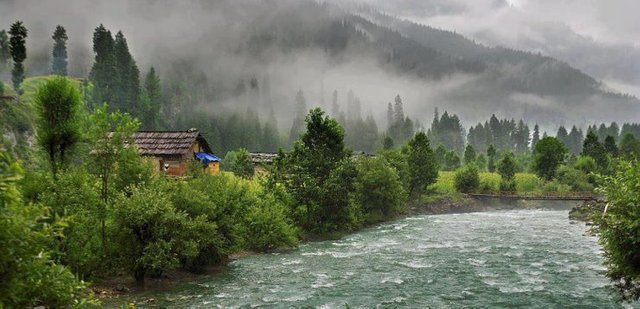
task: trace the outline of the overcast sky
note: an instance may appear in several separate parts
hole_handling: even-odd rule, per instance
[[[453,30],[477,41],[490,45],[499,45],[531,51],[537,51],[563,60],[603,81],[614,88],[640,96],[640,0],[459,0],[357,0],[365,3],[374,4],[390,13],[428,25],[447,30]]]

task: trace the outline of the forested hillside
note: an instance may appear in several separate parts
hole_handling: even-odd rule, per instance
[[[437,107],[459,115],[464,128],[488,118],[494,113],[499,117],[521,119],[528,123],[538,123],[542,130],[553,132],[560,125],[576,125],[585,130],[589,124],[604,122],[637,122],[640,106],[636,98],[609,92],[600,82],[560,61],[536,54],[478,44],[458,34],[398,19],[369,9],[340,7],[308,1],[275,0],[271,1],[218,1],[214,3],[201,3],[185,9],[169,1],[145,2],[130,5],[129,14],[140,15],[142,28],[159,20],[164,12],[171,18],[184,22],[156,31],[143,31],[129,28],[126,20],[109,24],[74,24],[69,30],[69,75],[88,80],[86,86],[92,94],[85,103],[91,105],[107,102],[112,108],[126,111],[141,119],[143,129],[200,129],[219,153],[245,146],[251,151],[275,152],[279,147],[287,147],[298,137],[306,112],[315,105],[324,108],[346,128],[346,142],[353,150],[371,152],[382,147],[385,136],[392,137],[398,145],[430,121],[433,110]],[[50,41],[53,26],[43,35],[41,27],[30,29],[27,45],[28,49],[25,65],[26,78],[52,73]],[[388,117],[388,106],[400,97],[402,107],[394,117]],[[9,66],[1,66],[0,77],[10,92]],[[92,34],[92,41],[83,35],[83,44],[72,45],[78,32]],[[28,105],[29,99],[23,97],[21,102]]]

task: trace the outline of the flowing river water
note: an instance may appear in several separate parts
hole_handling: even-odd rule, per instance
[[[282,253],[254,255],[234,261],[222,272],[174,288],[169,291],[136,296],[141,300],[154,298],[153,302],[137,302],[142,307],[315,307],[334,308],[381,307],[450,308],[473,307],[513,307],[556,308],[560,307],[605,308],[622,307],[615,300],[614,291],[603,274],[602,255],[596,237],[583,235],[587,229],[584,223],[570,222],[567,216],[569,210],[538,209],[534,210],[513,210],[459,214],[414,216],[367,229],[338,240],[302,244],[298,250]]]

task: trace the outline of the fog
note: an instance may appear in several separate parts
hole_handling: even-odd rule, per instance
[[[624,103],[612,109],[603,96],[594,95],[586,100],[580,99],[580,104],[567,105],[566,100],[528,93],[503,92],[488,81],[497,72],[508,75],[514,68],[509,66],[494,68],[482,74],[454,73],[435,78],[421,77],[401,71],[356,44],[348,44],[344,51],[336,55],[313,46],[300,48],[266,47],[253,54],[247,39],[257,33],[271,33],[270,27],[282,27],[287,8],[304,0],[182,1],[156,0],[134,1],[121,0],[105,1],[63,0],[1,0],[0,5],[0,28],[7,29],[14,20],[23,20],[29,31],[26,68],[28,76],[48,73],[51,37],[55,25],[62,24],[68,30],[69,66],[71,76],[87,77],[92,61],[91,38],[96,25],[103,24],[114,33],[121,29],[143,74],[153,65],[163,80],[200,77],[204,95],[197,100],[207,113],[218,113],[221,106],[231,109],[241,107],[250,98],[229,94],[241,81],[246,82],[255,77],[261,84],[269,79],[268,99],[262,97],[259,102],[270,101],[283,129],[289,127],[295,94],[300,89],[304,91],[309,106],[320,106],[329,111],[331,93],[336,89],[343,104],[350,89],[363,103],[363,117],[370,113],[383,125],[387,104],[398,94],[402,95],[407,115],[428,127],[435,107],[459,114],[466,126],[485,120],[494,112],[500,117],[523,118],[530,123],[539,122],[545,130],[553,131],[557,125],[576,123],[584,125],[597,121],[638,121],[638,107]],[[469,9],[458,2],[435,3],[425,1],[422,6],[412,7],[413,1],[400,1],[406,5],[399,12],[413,12],[414,16],[447,16]],[[305,27],[321,26],[325,19],[320,17],[305,20]],[[330,7],[326,9],[337,20],[345,13],[338,8]],[[498,8],[505,3],[492,1]],[[446,27],[441,21],[437,26]]]

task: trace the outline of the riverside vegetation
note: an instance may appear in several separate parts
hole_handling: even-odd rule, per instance
[[[160,89],[160,80],[152,68],[141,85],[137,68],[121,32],[114,39],[106,28],[99,26],[94,33],[95,62],[88,81],[59,76],[26,78],[22,62],[26,56],[24,45],[27,33],[22,23],[14,23],[11,32],[14,55],[13,88],[2,85],[1,90],[20,99],[0,101],[2,129],[15,133],[16,143],[3,139],[0,149],[0,242],[1,260],[0,305],[8,307],[48,306],[61,307],[100,305],[88,291],[88,281],[98,281],[125,271],[141,285],[147,277],[160,277],[175,268],[199,273],[209,266],[225,263],[230,255],[244,250],[263,251],[296,246],[301,240],[333,237],[404,214],[408,206],[471,192],[551,194],[569,194],[599,189],[612,202],[611,213],[599,223],[611,276],[626,297],[638,298],[638,237],[621,237],[637,232],[638,163],[631,163],[640,151],[633,124],[624,124],[621,135],[617,124],[590,127],[583,141],[579,128],[568,133],[561,126],[556,137],[542,136],[535,126],[532,139],[524,121],[491,119],[470,129],[466,138],[457,115],[435,113],[430,129],[426,130],[404,114],[400,95],[388,109],[388,130],[379,135],[374,121],[360,127],[356,118],[327,115],[317,107],[308,112],[303,92],[298,92],[296,118],[289,136],[281,139],[272,124],[256,129],[251,140],[276,141],[268,147],[289,146],[290,151],[281,150],[272,170],[262,177],[254,176],[247,150],[237,147],[242,136],[224,146],[229,161],[224,172],[216,176],[205,175],[197,164],[192,165],[188,179],[170,179],[156,173],[132,145],[132,133],[141,128],[168,128],[161,120],[177,118]],[[66,54],[63,47],[67,37],[62,28],[55,31],[54,74],[65,75]],[[367,147],[377,152],[376,157],[356,156],[347,146],[358,145],[352,136],[368,136]],[[365,128],[366,132],[348,134],[344,129]],[[29,132],[35,132],[35,147],[29,147]],[[247,120],[243,127],[248,127],[256,121]],[[237,118],[222,123],[237,124]]]

